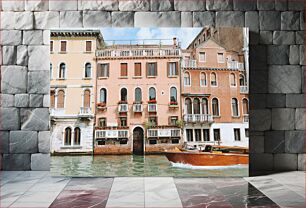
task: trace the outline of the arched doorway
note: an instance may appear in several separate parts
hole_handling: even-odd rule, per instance
[[[139,155],[143,155],[144,153],[144,133],[142,128],[140,127],[136,127],[133,131],[133,154]]]

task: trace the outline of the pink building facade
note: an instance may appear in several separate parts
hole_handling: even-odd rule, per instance
[[[174,45],[118,45],[100,50],[96,52],[97,68],[97,72],[96,89],[97,87],[96,104],[95,132],[94,151],[95,154],[130,154],[157,153],[167,149],[171,149],[182,144],[181,118],[180,79],[180,59],[181,51],[174,41]]]

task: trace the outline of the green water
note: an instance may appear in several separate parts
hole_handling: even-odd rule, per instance
[[[161,176],[184,177],[203,177],[207,176],[222,177],[227,177],[232,176],[237,177],[248,176],[248,166],[217,167],[194,167],[178,164],[171,164],[164,155],[150,155],[146,156],[126,155],[108,155],[106,156],[55,156],[51,157],[51,174],[54,176],[80,176],[93,177],[102,176],[106,177],[121,176]]]

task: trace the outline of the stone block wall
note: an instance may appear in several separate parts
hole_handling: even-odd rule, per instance
[[[1,108],[0,113],[1,119],[0,126],[2,167],[6,170],[42,170],[49,169],[50,158],[47,151],[49,147],[49,116],[48,112],[49,102],[49,28],[89,28],[112,27],[196,27],[211,26],[250,27],[250,175],[265,171],[304,170],[305,139],[304,104],[304,4],[304,0],[94,0],[69,0],[65,1],[51,0],[6,0],[1,2],[0,32],[1,56]]]

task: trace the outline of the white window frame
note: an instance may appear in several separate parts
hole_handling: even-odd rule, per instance
[[[218,77],[217,73],[213,72],[211,72],[210,75],[210,86],[213,87],[218,87]],[[212,85],[212,74],[215,74],[216,76],[216,85]]]
[[[93,66],[91,62],[85,62],[84,66],[84,70],[83,79],[92,79],[93,76],[92,75],[93,69],[92,68]],[[91,65],[90,72],[90,77],[87,77],[85,76],[86,72],[86,65],[89,64]]]
[[[199,62],[206,62],[206,52],[199,52]],[[204,54],[204,60],[201,59],[201,54]]]
[[[240,107],[238,99],[234,97],[232,97],[230,101],[231,110],[231,114],[233,118],[239,118],[240,116],[240,111],[239,107]],[[237,103],[237,109],[238,115],[236,116],[237,115],[233,115],[233,112],[232,99],[236,99]]]
[[[206,87],[207,85],[207,76],[205,72],[201,72],[200,75],[200,86],[202,87]],[[205,76],[205,85],[202,85],[202,74],[206,75]]]
[[[229,79],[230,87],[237,87],[237,82],[236,75],[234,73],[230,73],[229,75]],[[234,84],[236,85],[230,85],[232,84],[231,81],[231,75],[234,75]]]
[[[217,52],[217,62],[220,63],[225,63],[225,57],[224,52]],[[222,54],[222,59],[224,59],[220,61],[219,58],[219,54]]]
[[[190,87],[191,85],[191,76],[190,72],[186,71],[185,71],[183,75],[183,82],[184,86],[186,86]],[[185,82],[185,73],[188,73],[189,75],[189,84],[188,86]]]

